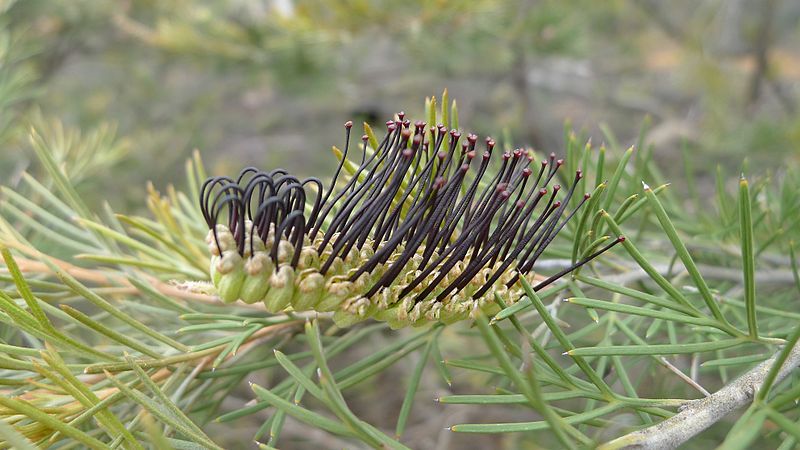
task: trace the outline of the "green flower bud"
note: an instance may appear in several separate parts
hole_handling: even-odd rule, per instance
[[[334,312],[333,316],[333,320],[336,325],[340,328],[346,328],[351,326],[366,319],[366,317],[361,317],[341,309]]]
[[[292,305],[296,311],[302,311],[313,310],[322,299],[325,293],[325,277],[314,269],[306,269],[300,273],[299,281]]]
[[[278,313],[291,306],[296,311],[333,312],[334,321],[343,328],[371,317],[389,323],[392,328],[454,322],[500,311],[493,298],[499,294],[511,305],[523,295],[517,278],[524,275],[538,291],[625,239],[621,237],[596,253],[537,283],[532,274],[537,259],[587,199],[576,203],[572,197],[582,175],[578,170],[569,189],[550,184],[564,163],[554,156],[535,165],[531,153],[521,150],[502,152],[501,173],[492,173],[490,162],[496,142],[487,138],[485,150],[479,150],[475,134],[462,137],[460,131],[434,127],[435,139],[427,140],[426,124],[401,120],[387,124],[387,137],[369,157],[365,154],[356,179],[337,180],[348,157],[346,145],[337,172],[327,189],[318,179],[301,180],[281,170],[262,172],[247,168],[237,177],[212,177],[201,186],[200,200],[203,216],[210,230],[206,238],[211,256],[210,277],[222,301],[264,302],[267,312]]]
[[[246,303],[251,304],[263,300],[266,296],[270,288],[269,278],[274,270],[274,265],[265,252],[257,252],[255,257],[248,259],[244,265],[247,275],[243,283],[241,290],[241,299]]]
[[[318,304],[315,310],[322,312],[336,311],[339,307],[345,299],[354,295],[354,284],[342,276],[334,277],[328,280],[325,287],[323,298]]]
[[[278,270],[273,272],[269,279],[270,288],[269,295],[264,299],[264,303],[267,310],[272,313],[277,313],[286,308],[294,297],[295,291],[295,270],[289,265],[281,265]]]
[[[210,262],[210,277],[214,285],[218,285],[222,274],[217,271],[217,265],[219,262],[219,256],[212,256]]]
[[[232,269],[228,272],[221,275],[217,288],[218,295],[224,302],[229,303],[238,300],[241,296],[241,289],[246,277],[246,273],[241,266],[237,268]]]

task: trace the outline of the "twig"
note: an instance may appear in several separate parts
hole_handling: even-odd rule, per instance
[[[661,364],[674,373],[685,382],[700,392],[707,397],[711,395],[706,389],[692,378],[683,373],[683,372],[672,364],[664,357],[658,357]]]
[[[741,408],[752,402],[755,393],[759,390],[779,353],[777,353],[723,388],[708,397],[687,403],[678,414],[660,423],[644,429],[633,432],[602,445],[598,448],[604,450],[629,449],[674,449],[706,429],[732,412]],[[800,344],[796,344],[775,379],[776,384],[800,366]]]

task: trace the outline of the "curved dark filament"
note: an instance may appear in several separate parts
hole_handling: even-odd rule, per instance
[[[282,222],[276,231],[276,237],[281,235],[294,236],[293,243],[293,254],[291,264],[292,268],[297,268],[297,266],[302,248],[303,240],[305,236],[305,220],[303,210],[297,210],[288,214],[286,218]],[[277,264],[279,247],[277,244],[272,246],[271,253],[272,260]]]
[[[279,218],[279,214],[286,215],[286,207],[284,203],[284,199],[280,197],[273,197],[268,199],[258,207],[255,215],[256,219],[251,229],[250,240],[250,254],[254,256],[254,248],[253,235],[256,228],[255,224],[259,223],[258,236],[266,243],[269,231],[274,225],[275,229],[275,235],[276,243],[272,245],[277,248],[277,241],[279,237],[277,233],[277,228],[280,222]],[[275,258],[273,262],[278,262]]]
[[[419,303],[436,292],[434,301],[442,301],[466,288],[480,274],[483,284],[471,297],[482,298],[511,269],[514,273],[506,283],[510,288],[523,275],[533,270],[538,259],[588,199],[588,194],[567,211],[582,175],[579,170],[565,192],[552,183],[564,162],[551,153],[535,170],[532,154],[520,148],[494,156],[495,141],[486,137],[484,150],[476,150],[477,136],[422,122],[412,123],[401,113],[386,123],[386,132],[375,149],[368,149],[369,137],[363,135],[360,161],[356,167],[350,147],[352,123],[345,124],[345,148],[327,188],[319,178],[299,179],[281,168],[265,172],[246,166],[236,177],[211,177],[203,183],[198,194],[202,215],[220,248],[217,224],[226,224],[242,257],[255,252],[255,238],[267,242],[271,233],[274,240],[267,252],[277,265],[279,242],[285,239],[293,245],[292,267],[296,268],[304,245],[312,245],[319,255],[326,254],[318,271],[325,276],[338,258],[343,259],[369,245],[373,254],[359,263],[347,276],[351,282],[385,264],[382,275],[363,296],[368,298],[393,284],[413,266],[415,274],[399,292],[400,300],[421,288],[413,303]],[[619,239],[536,285],[536,289],[553,282],[605,252],[625,238]],[[445,286],[441,284],[455,268],[458,272]],[[346,183],[340,179],[346,167],[351,175]],[[315,239],[324,226],[324,234]]]
[[[210,202],[213,198],[213,193],[216,186],[227,183],[233,183],[232,179],[228,177],[213,177],[206,180],[201,187],[200,192],[200,199],[201,211],[210,229],[216,225],[216,221],[212,220],[211,215],[213,210]]]

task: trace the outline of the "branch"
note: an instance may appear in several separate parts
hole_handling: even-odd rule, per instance
[[[723,388],[708,397],[687,403],[678,414],[656,425],[633,432],[602,445],[598,449],[605,450],[628,449],[674,449],[734,411],[743,407],[752,402],[754,394],[759,390],[779,353],[771,357]],[[774,381],[776,385],[800,365],[800,344],[796,343]]]

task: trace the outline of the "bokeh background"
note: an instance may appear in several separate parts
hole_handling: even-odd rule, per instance
[[[398,110],[419,116],[425,96],[440,95],[445,87],[458,102],[462,128],[544,151],[562,151],[565,120],[599,142],[614,136],[622,147],[633,143],[644,120],[650,120],[649,139],[665,173],[679,177],[687,154],[701,179],[719,164],[736,169],[747,156],[751,166],[766,171],[798,163],[800,143],[800,2],[787,0],[563,1],[525,0],[346,0],[331,2],[292,0],[127,0],[3,0],[0,87],[6,94],[0,107],[0,175],[8,178],[29,168],[27,124],[63,129],[64,139],[105,140],[119,146],[118,158],[95,162],[85,176],[102,198],[135,206],[145,179],[162,184],[181,178],[181,164],[194,148],[200,151],[213,172],[227,173],[249,163],[265,168],[283,166],[301,175],[326,176],[335,162],[329,148],[343,142],[343,121],[382,123]],[[111,164],[126,169],[111,179],[104,178]]]
[[[482,0],[234,0],[222,1],[180,0],[0,0],[0,180],[13,186],[24,171],[37,171],[27,134],[31,126],[47,130],[58,160],[80,162],[79,181],[91,205],[108,200],[118,212],[144,209],[143,194],[147,179],[159,186],[183,183],[183,163],[195,148],[201,152],[210,172],[230,175],[246,165],[286,168],[300,176],[330,177],[336,162],[329,149],[342,145],[344,121],[382,123],[399,110],[420,118],[426,96],[439,95],[445,88],[457,102],[462,129],[499,138],[503,143],[562,153],[565,123],[618,150],[634,143],[644,124],[661,170],[678,185],[691,182],[712,197],[716,166],[736,173],[747,159],[748,172],[755,176],[794,169],[800,162],[800,2],[793,0],[612,0],[608,1]],[[458,436],[442,430],[442,424],[472,420],[490,412],[495,420],[520,420],[504,410],[451,409],[448,418],[429,405],[418,412],[413,438],[417,448],[496,448],[495,437]],[[369,392],[352,399],[355,408],[379,425],[400,407],[403,389],[394,398],[386,396],[378,406]],[[214,437],[230,434],[230,445],[253,430],[210,429]],[[313,441],[315,431],[296,426],[293,432]],[[516,443],[536,449],[535,435]],[[685,180],[685,166],[690,165],[697,179]],[[95,158],[94,150],[105,146],[115,149]],[[411,369],[399,367],[393,372],[399,380]],[[375,385],[397,382],[390,374]]]

